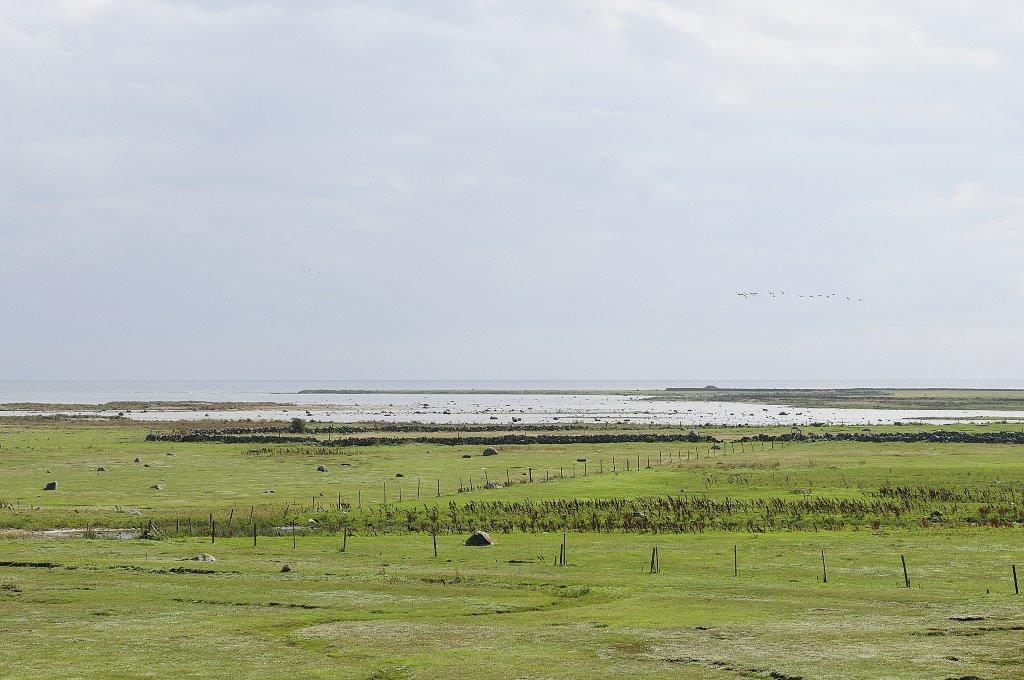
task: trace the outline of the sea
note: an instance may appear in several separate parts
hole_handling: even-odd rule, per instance
[[[273,403],[281,406],[228,410],[186,410],[163,408],[99,411],[102,416],[118,415],[144,421],[224,419],[262,421],[298,418],[331,422],[363,421],[500,424],[566,422],[666,424],[688,426],[719,425],[803,425],[815,423],[873,425],[907,422],[953,423],[983,419],[1024,419],[1024,411],[802,408],[783,405],[704,401],[653,401],[636,392],[670,387],[777,388],[931,387],[1011,389],[1024,387],[1024,380],[887,381],[883,380],[692,380],[480,380],[293,380],[0,380],[0,404],[32,402],[42,404],[100,404],[129,401]],[[0,416],[69,414],[89,415],[97,412],[44,408],[28,412],[0,408]],[[569,394],[543,393],[557,390],[578,392],[592,390],[614,391],[601,394]],[[345,390],[346,394],[299,394],[305,390]]]

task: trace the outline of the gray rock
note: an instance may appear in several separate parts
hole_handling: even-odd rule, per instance
[[[496,542],[489,536],[489,534],[483,531],[477,530],[470,535],[465,542],[465,545],[470,546],[487,546],[492,545]]]

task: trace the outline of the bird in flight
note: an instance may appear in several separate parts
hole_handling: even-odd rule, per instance
[[[810,299],[831,300],[851,302],[863,302],[863,298],[857,298],[850,296],[845,296],[835,292],[828,293],[818,293],[796,294],[799,299]],[[750,291],[746,292],[737,292],[736,294],[748,300],[759,295],[759,291]],[[774,299],[778,299],[779,296],[785,295],[784,291],[776,291],[770,290],[765,292]]]

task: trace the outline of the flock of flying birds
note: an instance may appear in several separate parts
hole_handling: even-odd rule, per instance
[[[837,301],[858,302],[863,302],[863,299],[858,297],[844,296],[834,293],[800,294],[794,294],[790,293],[790,298],[796,297],[802,299],[820,299],[825,300],[832,299]],[[763,294],[759,292],[737,292],[737,295],[749,300]],[[786,295],[784,291],[765,291],[764,293],[773,298],[777,298]]]

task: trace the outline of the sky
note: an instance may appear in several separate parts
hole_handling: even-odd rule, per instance
[[[843,2],[776,0],[409,1],[0,0],[0,379],[215,378],[424,379],[657,379],[661,378],[911,380],[1024,379],[1024,7],[1013,1],[924,0]]]

